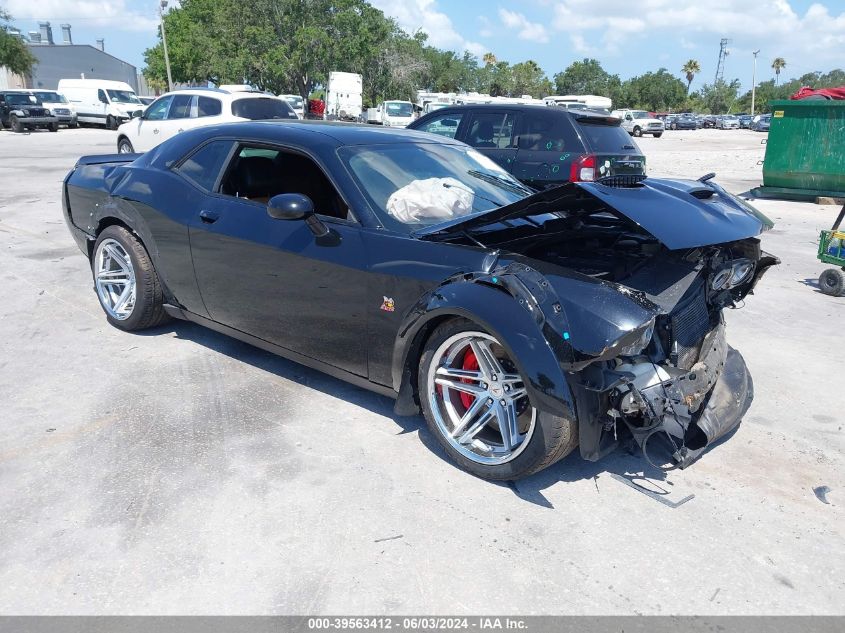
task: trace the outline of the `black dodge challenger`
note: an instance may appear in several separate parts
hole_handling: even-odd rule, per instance
[[[758,234],[772,226],[767,218],[705,177],[694,182],[623,176],[534,192],[466,144],[414,131],[317,123],[247,123],[205,127],[183,133],[143,155],[83,156],[64,181],[63,204],[68,228],[91,264],[96,291],[110,324],[127,331],[156,326],[171,317],[190,320],[396,399],[396,412],[405,416],[422,411],[433,434],[458,466],[487,479],[516,479],[539,471],[580,446],[581,457],[595,461],[624,441],[637,442],[650,462],[659,443],[666,458],[657,465],[686,466],[738,423],[752,401],[752,383],[741,355],[726,343],[723,309],[738,306],[776,259],[761,250]]]

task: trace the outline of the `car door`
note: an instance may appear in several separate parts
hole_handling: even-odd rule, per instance
[[[191,118],[192,112],[196,111],[195,105],[196,95],[186,94],[175,94],[172,99],[165,118],[159,122],[158,128],[159,132],[154,143],[159,144],[193,126],[196,119]]]
[[[508,171],[513,172],[513,163],[517,153],[515,138],[517,115],[515,111],[492,109],[486,108],[470,112],[469,119],[461,130],[461,140],[472,146]]]
[[[194,219],[189,228],[195,274],[203,301],[213,320],[256,337],[361,376],[367,376],[364,307],[367,280],[366,261],[359,224],[340,211],[342,202],[317,164],[303,153],[255,143],[238,144],[214,189],[197,196]],[[313,198],[318,216],[330,230],[329,235],[317,239],[304,220],[279,220],[268,216],[266,200],[279,193],[302,193]]]
[[[160,143],[161,127],[166,118],[173,96],[167,95],[158,99],[148,106],[143,115],[132,120],[130,128],[132,132],[131,141],[135,150],[139,152],[146,152]]]

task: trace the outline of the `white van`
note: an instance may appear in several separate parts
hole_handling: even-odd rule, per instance
[[[130,119],[136,111],[144,109],[143,103],[139,100],[131,86],[124,82],[96,79],[61,79],[58,84],[58,92],[64,94],[73,106],[77,113],[79,123],[87,123],[103,125],[110,129],[116,130],[121,123]]]

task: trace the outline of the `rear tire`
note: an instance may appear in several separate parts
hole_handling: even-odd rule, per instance
[[[642,132],[640,127],[634,127],[633,132],[634,133],[632,133],[634,137],[640,137],[642,136]]]
[[[17,116],[13,115],[10,118],[10,125],[12,129],[15,133],[22,133],[24,130],[24,126],[20,121]]]
[[[578,422],[532,408],[524,389],[524,381],[498,341],[468,319],[453,319],[436,328],[426,343],[419,365],[418,394],[428,427],[448,455],[458,466],[474,475],[487,480],[516,480],[538,472],[569,454],[578,444]],[[476,362],[478,357],[472,355],[474,370],[465,370],[470,349],[486,350],[498,365],[498,376],[485,371],[486,361]],[[505,442],[498,413],[510,409],[513,413],[515,435],[508,434],[514,441]],[[442,372],[448,368],[457,376],[478,374],[478,378],[458,378]],[[466,386],[476,388],[477,397],[463,391]],[[478,404],[476,415],[467,412]]]
[[[169,319],[163,308],[164,298],[163,289],[148,253],[136,236],[122,226],[112,225],[103,230],[98,237],[93,250],[91,265],[98,298],[110,324],[125,331],[134,331],[156,326]]]
[[[819,285],[821,292],[827,295],[836,297],[845,295],[845,273],[841,270],[832,268],[824,271],[819,278]]]
[[[67,125],[69,129],[77,129],[79,125],[78,123],[71,123]]]

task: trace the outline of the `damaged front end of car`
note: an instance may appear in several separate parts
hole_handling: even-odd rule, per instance
[[[738,426],[753,400],[753,383],[742,356],[727,343],[724,309],[741,307],[764,273],[780,260],[762,250],[757,235],[773,226],[767,218],[708,179],[697,181],[617,178],[598,183],[567,185],[538,194],[486,218],[471,219],[460,228],[465,237],[488,248],[501,249],[502,266],[493,268],[484,278],[506,288],[522,305],[533,306],[544,337],[555,351],[570,388],[578,420],[580,451],[583,458],[594,461],[614,450],[623,441],[633,439],[654,466],[663,467],[666,448],[675,466],[683,468],[694,462],[706,448]],[[426,238],[458,237],[457,223],[451,227],[435,227]]]

